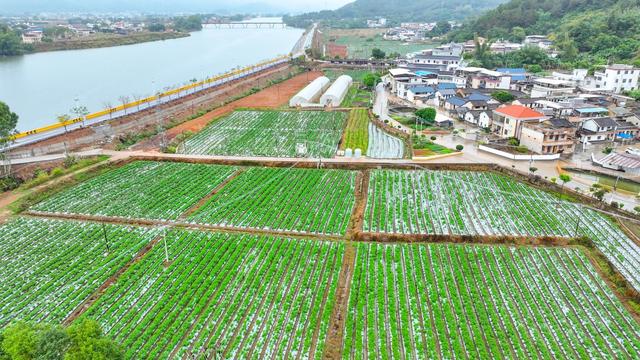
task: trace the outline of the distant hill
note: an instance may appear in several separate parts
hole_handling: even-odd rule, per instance
[[[336,10],[316,12],[286,17],[285,20],[290,26],[305,27],[315,21],[321,21],[337,27],[361,27],[366,24],[366,20],[378,17],[386,17],[391,24],[397,24],[401,22],[407,22],[420,21],[429,22],[445,20],[461,20],[478,14],[488,9],[491,9],[508,0],[357,0]]]
[[[475,34],[492,39],[504,38],[518,41],[526,35],[539,34],[549,35],[555,40],[563,61],[580,62],[587,66],[597,63],[605,63],[609,61],[633,61],[637,59],[640,46],[640,0],[513,0],[489,11],[451,34],[451,40],[471,40]]]

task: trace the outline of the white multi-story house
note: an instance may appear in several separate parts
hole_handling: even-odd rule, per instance
[[[612,65],[604,66],[604,70],[594,72],[594,86],[596,90],[611,91],[616,93],[620,93],[626,91],[634,90],[638,88],[638,80],[640,76],[640,69],[634,67],[630,65],[620,64],[616,64]]]

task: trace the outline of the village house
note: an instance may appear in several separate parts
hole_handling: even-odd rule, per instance
[[[561,97],[571,95],[575,92],[576,86],[569,82],[563,80],[559,80],[550,78],[538,78],[531,80],[533,81],[533,85],[530,96],[533,98],[550,97]]]
[[[616,121],[608,117],[603,117],[599,118],[594,118],[586,120],[582,125],[582,127],[579,132],[580,136],[580,142],[584,144],[596,142],[611,141],[615,140],[615,133],[618,125]]]
[[[520,144],[526,146],[528,149],[540,154],[570,154],[574,152],[575,146],[576,127],[569,120],[562,118],[552,118],[541,122],[529,123],[524,123],[522,129],[520,139]]]
[[[464,121],[477,126],[481,128],[490,128],[492,123],[491,111],[487,110],[471,110],[464,112],[461,116]]]
[[[539,122],[545,119],[545,116],[541,113],[526,107],[518,105],[507,105],[493,110],[493,114],[492,131],[503,138],[520,138],[522,127],[525,122]]]
[[[603,70],[594,72],[594,87],[599,90],[608,91],[619,93],[626,91],[634,90],[638,88],[638,80],[640,76],[640,69],[630,65],[620,64],[606,65]]]

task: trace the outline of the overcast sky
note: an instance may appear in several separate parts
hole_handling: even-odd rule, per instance
[[[354,0],[0,0],[0,13],[42,12],[95,11],[112,11],[179,12],[236,11],[247,12],[253,10],[262,13],[265,9],[290,12],[304,12],[325,9],[335,9]]]

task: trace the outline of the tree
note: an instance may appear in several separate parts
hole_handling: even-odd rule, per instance
[[[84,125],[85,118],[89,113],[88,109],[86,106],[82,105],[78,105],[71,109],[71,112],[77,116],[77,117],[82,119],[82,124]]]
[[[70,120],[70,116],[66,114],[62,114],[57,116],[57,122],[64,126],[65,134],[68,132],[67,125],[66,123]]]
[[[164,32],[166,29],[165,25],[161,23],[152,23],[147,26],[147,30],[151,32]]]
[[[375,48],[373,49],[371,54],[372,58],[377,59],[383,59],[386,57],[386,53],[380,49],[379,48]]]
[[[511,33],[510,39],[515,42],[521,43],[525,38],[526,36],[526,32],[524,28],[517,26],[512,28]]]
[[[640,215],[640,206],[635,206],[634,209],[635,213],[639,215]]]
[[[571,176],[567,174],[561,174],[559,175],[559,179],[562,183],[561,184],[561,193],[563,193],[563,188],[565,184],[571,181]]]
[[[364,75],[363,80],[363,84],[368,88],[372,89],[381,81],[381,77],[374,73],[368,73]]]
[[[424,122],[431,124],[433,123],[436,117],[436,110],[433,108],[422,108],[424,109],[420,109],[415,112],[415,115]]]
[[[124,112],[125,116],[127,114],[126,105],[130,102],[130,98],[127,96],[120,96],[118,99],[122,105],[123,107]]]
[[[507,103],[513,101],[516,97],[507,91],[503,90],[494,91],[491,95],[494,99],[501,102],[502,103]]]
[[[535,172],[539,169],[536,167],[530,167],[529,170],[531,173],[531,174],[535,174]]]
[[[462,151],[464,148],[464,146],[460,144],[456,145],[456,150],[458,151]]]
[[[2,178],[10,176],[11,170],[11,164],[6,159],[7,147],[12,143],[11,136],[17,132],[16,128],[18,120],[18,115],[11,111],[8,105],[0,101],[0,160],[2,160],[3,168]]]
[[[6,26],[0,24],[0,56],[11,56],[20,55],[24,53],[24,47],[21,40],[20,36],[17,32],[13,31]]]
[[[92,320],[84,319],[67,328],[56,325],[19,322],[5,328],[0,335],[0,359],[63,359],[68,360],[97,359],[114,360],[123,359],[123,352],[113,341],[105,337],[98,323]]]

